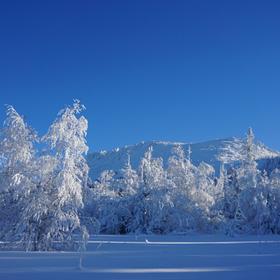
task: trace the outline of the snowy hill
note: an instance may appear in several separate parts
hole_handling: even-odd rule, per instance
[[[153,157],[162,157],[166,165],[167,160],[171,153],[173,147],[179,144],[183,147],[186,153],[190,144],[192,153],[191,157],[194,164],[197,165],[203,161],[212,165],[217,171],[219,168],[219,162],[216,158],[226,146],[239,140],[235,138],[229,138],[227,139],[214,140],[200,143],[189,144],[189,143],[164,142],[158,141],[142,142],[135,145],[127,146],[109,151],[105,151],[90,153],[88,156],[88,161],[90,168],[90,176],[93,180],[97,178],[103,170],[113,170],[117,172],[123,167],[127,160],[127,155],[130,154],[132,167],[137,168],[140,160],[149,146],[153,146]],[[273,158],[279,156],[279,152],[273,151],[260,143],[256,143],[254,151],[256,159]]]

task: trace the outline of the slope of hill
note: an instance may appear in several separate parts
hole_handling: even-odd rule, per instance
[[[130,154],[132,167],[137,168],[140,160],[147,149],[151,146],[153,147],[153,157],[162,157],[165,165],[167,162],[168,158],[171,154],[173,147],[180,144],[187,153],[189,145],[191,146],[192,154],[191,153],[192,162],[196,165],[203,161],[212,165],[218,171],[220,164],[217,157],[225,147],[236,141],[236,138],[230,138],[226,139],[221,139],[198,143],[189,144],[187,143],[165,142],[158,141],[142,142],[135,145],[127,146],[109,151],[105,151],[90,153],[88,156],[88,161],[90,168],[90,177],[95,180],[103,170],[113,170],[117,172],[123,167],[127,160],[128,154]],[[260,143],[256,143],[254,151],[256,159],[273,158],[279,156],[279,153],[268,148]]]

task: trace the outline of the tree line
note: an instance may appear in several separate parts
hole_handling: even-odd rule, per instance
[[[203,162],[196,166],[192,164],[190,146],[186,155],[184,149],[179,145],[174,148],[165,168],[162,158],[154,158],[152,154],[153,150],[152,145],[141,160],[137,170],[132,169],[129,156],[126,164],[119,174],[109,170],[103,172],[98,180],[92,184],[89,194],[89,203],[85,205],[84,217],[92,217],[88,227],[94,232],[93,226],[97,227],[97,232],[110,233],[153,233],[157,234],[197,232],[204,233],[222,232],[229,235],[242,234],[280,234],[280,170],[276,168],[268,174],[264,171],[258,170],[255,153],[254,135],[252,129],[249,129],[246,138],[227,145],[221,152],[219,156],[221,163],[220,174],[216,177],[214,168],[210,165]]]

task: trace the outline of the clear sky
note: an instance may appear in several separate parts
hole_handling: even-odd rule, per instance
[[[86,105],[89,128],[88,140],[91,150],[108,149],[147,140],[164,140],[193,142],[232,136],[243,136],[248,126],[252,126],[258,138],[272,148],[280,149],[279,107],[280,103],[280,1],[253,1],[166,0],[111,0],[42,1],[2,0],[0,4],[0,107],[0,122],[4,119],[4,104],[12,104],[40,134],[44,133],[60,108],[72,102],[73,97],[79,99]]]

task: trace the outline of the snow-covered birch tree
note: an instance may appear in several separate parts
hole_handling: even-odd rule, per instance
[[[51,148],[51,152],[54,156],[57,163],[55,167],[54,178],[52,182],[51,201],[52,201],[49,215],[51,220],[49,227],[49,235],[53,241],[60,241],[64,248],[73,248],[74,242],[73,233],[80,230],[81,227],[79,215],[79,211],[83,206],[83,188],[87,186],[88,171],[88,167],[85,156],[88,151],[88,147],[86,141],[86,137],[88,125],[86,118],[82,116],[78,116],[85,108],[79,101],[75,100],[73,105],[62,110],[43,139],[48,142]]]
[[[35,152],[33,145],[37,138],[36,132],[27,125],[22,116],[18,114],[16,110],[11,106],[7,106],[6,114],[6,118],[4,122],[4,126],[1,131],[0,142],[1,190],[2,205],[1,218],[1,229],[2,235],[10,234],[10,238],[16,238],[16,230],[20,222],[20,217],[21,209],[25,207],[26,203],[26,198],[35,186],[34,181],[34,173],[33,175]]]

